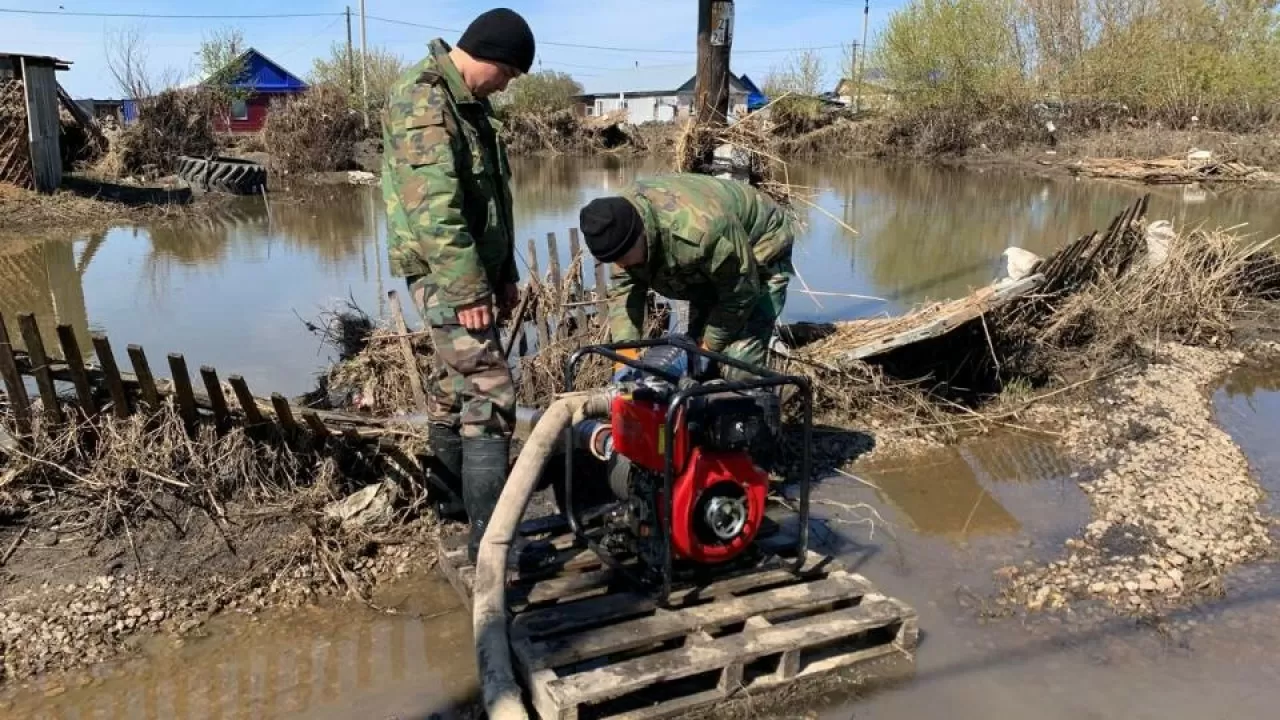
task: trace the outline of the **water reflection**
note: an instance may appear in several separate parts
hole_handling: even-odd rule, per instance
[[[380,614],[367,608],[329,607],[274,613],[262,619],[222,618],[212,624],[207,638],[176,646],[164,636],[151,640],[143,658],[94,668],[82,675],[48,679],[10,697],[3,716],[66,720],[133,718],[149,720],[218,717],[253,718],[345,718],[371,713],[375,717],[449,717],[473,698],[477,690],[469,625],[450,589],[442,580],[431,578],[411,583],[416,605],[433,611],[422,616]]]
[[[1070,465],[1051,444],[1040,439],[1010,434],[976,439],[957,446],[947,447],[919,455],[910,462],[870,462],[861,468],[861,475],[877,487],[880,499],[896,508],[916,532],[928,536],[938,536],[954,541],[983,536],[1008,536],[1024,531],[1020,517],[1026,489],[1018,487],[1045,483],[1069,475]],[[1004,485],[1016,486],[1001,491]]]
[[[193,365],[211,364],[226,374],[241,373],[257,388],[295,394],[309,389],[312,374],[328,360],[298,316],[312,321],[327,306],[350,299],[375,316],[382,314],[387,289],[402,289],[402,282],[391,278],[386,265],[385,219],[378,187],[329,186],[276,197],[235,199],[207,217],[140,228],[119,228],[98,236],[0,247],[0,307],[7,315],[32,309],[50,334],[55,322],[71,322],[86,349],[88,324],[111,332],[118,352],[131,342],[145,345],[151,353],[182,352]],[[958,296],[990,281],[1000,252],[1012,244],[1045,254],[1072,238],[1103,225],[1144,190],[1123,185],[912,165],[851,161],[839,165],[791,166],[791,181],[810,190],[819,209],[801,208],[805,229],[795,259],[800,275],[783,317],[787,320],[827,320],[899,312],[923,300]],[[567,266],[570,250],[566,230],[577,225],[579,207],[596,197],[612,193],[636,179],[670,171],[668,158],[521,158],[513,162],[513,191],[519,255],[526,261],[528,240],[535,239],[544,271],[547,232],[558,233],[561,267]],[[1150,214],[1184,224],[1232,225],[1248,220],[1259,235],[1280,232],[1280,209],[1265,192],[1164,188],[1155,192]],[[886,301],[802,294],[804,284],[817,291],[879,297]],[[852,236],[830,215],[859,230]]]
[[[0,246],[0,314],[4,315],[12,340],[16,346],[25,348],[17,322],[17,313],[33,312],[48,352],[61,358],[62,353],[57,343],[56,326],[68,323],[73,329],[82,355],[87,358],[93,352],[82,275],[91,263],[105,236],[98,234],[80,242],[56,241]]]
[[[1251,470],[1269,494],[1268,504],[1272,513],[1280,512],[1280,449],[1276,442],[1280,425],[1280,362],[1262,367],[1242,367],[1231,373],[1214,399],[1217,416],[1224,428],[1242,449],[1249,460]]]

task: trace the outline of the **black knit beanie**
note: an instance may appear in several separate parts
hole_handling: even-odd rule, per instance
[[[629,201],[621,197],[607,197],[593,200],[580,210],[580,225],[587,247],[595,258],[602,263],[613,262],[627,253],[635,241],[643,237],[644,229],[643,221],[638,211]]]
[[[533,34],[525,19],[514,11],[506,8],[497,8],[480,14],[467,28],[457,43],[458,47],[477,59],[505,63],[519,69],[524,74],[531,69],[535,55],[535,42]]]

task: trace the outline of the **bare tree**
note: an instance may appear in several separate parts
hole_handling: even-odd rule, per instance
[[[814,96],[823,93],[823,82],[826,71],[826,64],[817,52],[811,50],[798,53],[790,57],[784,65],[773,68],[765,79],[763,89],[768,97],[775,97],[784,93],[806,96]]]
[[[242,31],[237,28],[222,28],[205,35],[197,52],[197,61],[203,77],[213,84],[225,85],[235,81],[245,68],[241,58],[246,48]]]
[[[316,57],[309,79],[313,85],[328,85],[338,88],[347,99],[348,105],[354,109],[361,109],[363,102],[358,81],[351,70],[365,64],[369,90],[370,112],[376,115],[383,107],[393,85],[407,69],[405,61],[398,55],[390,50],[378,47],[368,47],[367,60],[361,53],[361,49],[355,48],[349,55],[345,43],[333,43],[328,57]]]
[[[130,27],[107,32],[104,47],[107,67],[120,91],[129,98],[140,99],[150,97],[177,84],[178,72],[170,67],[157,73],[150,67],[147,36],[140,27]]]

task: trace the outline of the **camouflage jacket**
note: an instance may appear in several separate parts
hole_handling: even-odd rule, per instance
[[[703,339],[709,350],[719,351],[735,340],[763,290],[760,268],[783,256],[793,243],[793,231],[786,211],[767,196],[745,184],[698,174],[676,174],[639,181],[622,193],[638,210],[644,223],[648,254],[645,265],[614,271],[609,298],[609,318],[612,338],[616,343],[641,337],[647,292],[650,288],[667,298],[686,301],[709,310]]]
[[[498,122],[488,101],[475,98],[448,56],[449,46],[440,39],[431,41],[429,55],[399,78],[392,89],[383,116],[384,153],[382,187],[388,218],[391,274],[405,278],[430,274],[443,302],[455,307],[483,300],[505,283],[519,280],[514,260],[514,235],[509,165]]]

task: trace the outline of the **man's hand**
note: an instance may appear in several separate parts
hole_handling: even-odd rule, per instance
[[[469,331],[482,331],[488,328],[493,322],[493,316],[488,302],[483,301],[458,308],[457,313],[459,322]]]

